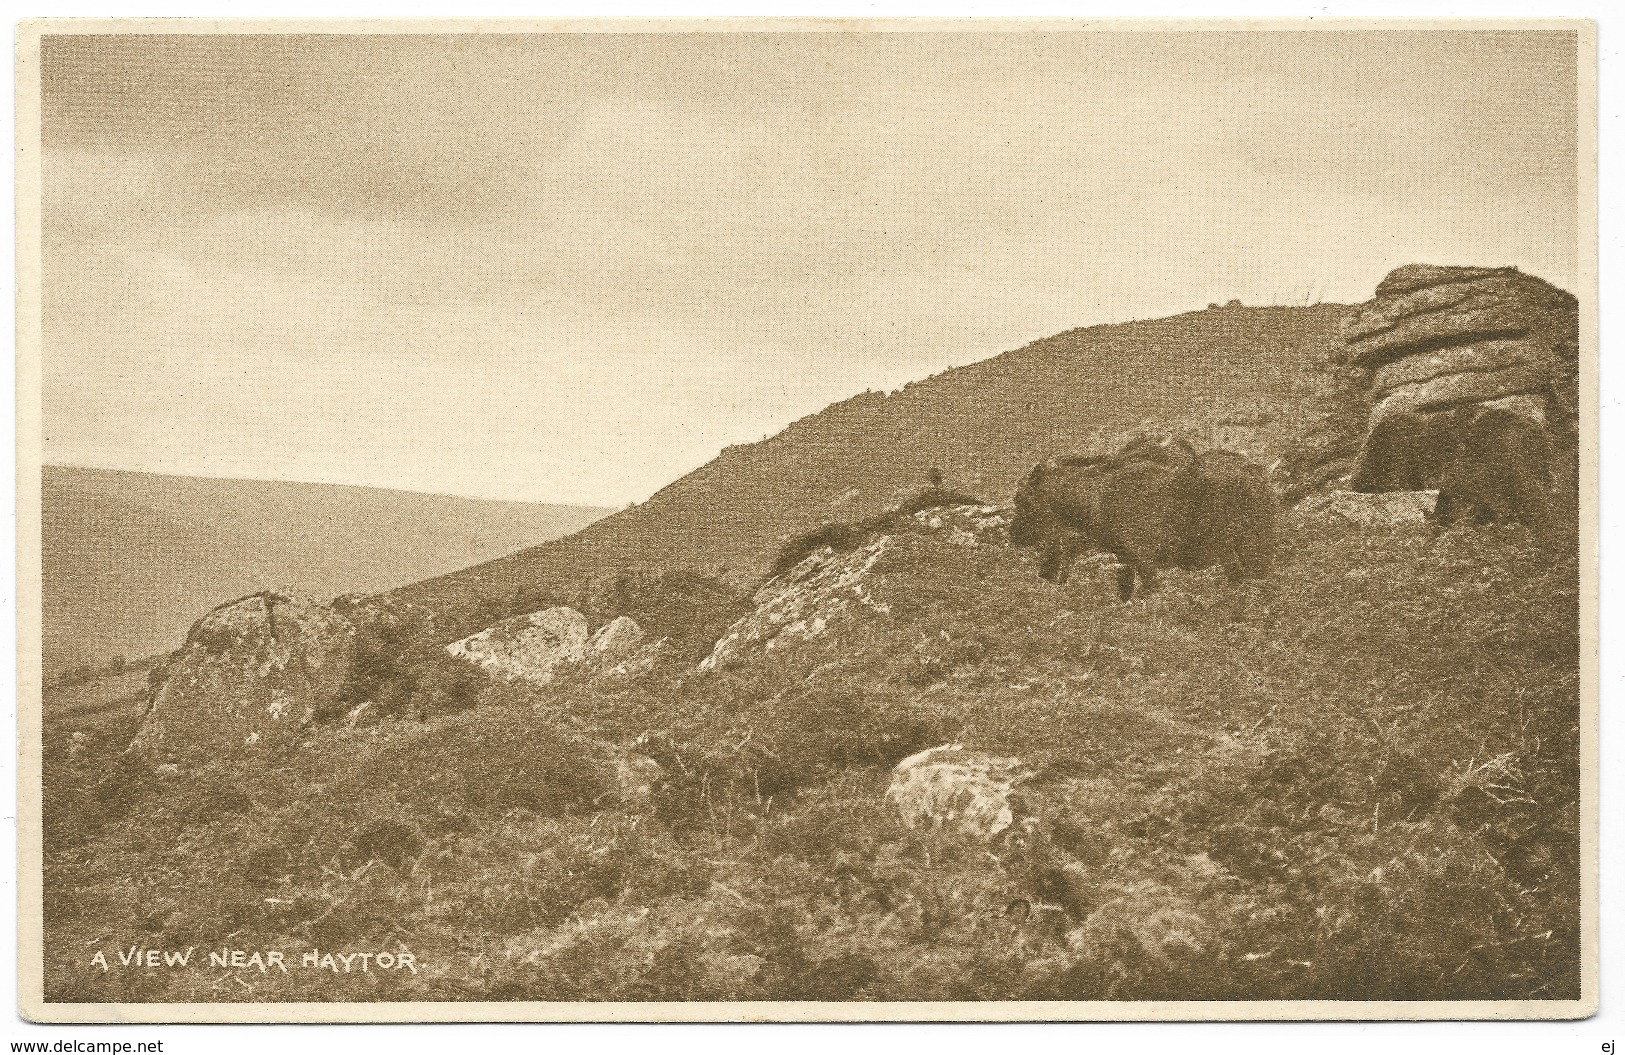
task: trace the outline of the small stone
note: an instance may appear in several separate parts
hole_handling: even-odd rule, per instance
[[[972,838],[989,840],[1015,823],[1011,795],[1017,785],[1036,774],[1019,760],[970,750],[959,743],[931,748],[904,759],[896,766],[885,798],[896,806],[905,825],[914,829],[950,831]]]

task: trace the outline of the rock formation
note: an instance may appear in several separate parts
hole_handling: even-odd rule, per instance
[[[1359,431],[1349,487],[1367,493],[1441,489],[1440,519],[1459,516],[1539,518],[1553,451],[1573,450],[1577,442],[1578,364],[1578,311],[1575,297],[1517,269],[1410,265],[1391,272],[1378,286],[1372,300],[1354,310],[1344,321],[1338,397],[1353,403],[1346,418]]]
[[[1299,515],[1334,521],[1345,521],[1366,526],[1383,526],[1403,524],[1421,524],[1434,513],[1436,492],[1424,490],[1412,490],[1384,493],[1362,493],[1343,490],[1334,491],[1307,499],[1296,508]]]
[[[736,623],[714,646],[712,653],[699,664],[702,671],[720,668],[755,650],[771,650],[784,642],[809,639],[823,634],[833,619],[855,604],[881,611],[889,610],[869,594],[868,574],[889,547],[890,539],[883,536],[851,552],[839,554],[827,547],[810,555],[785,574],[772,578],[755,593],[756,610]]]
[[[614,661],[624,658],[637,649],[643,643],[645,636],[643,629],[636,621],[626,615],[620,615],[603,626],[592,636],[589,652],[601,661]]]
[[[1578,346],[1578,307],[1574,297],[1514,268],[1479,268],[1412,265],[1394,271],[1378,285],[1375,297],[1346,318],[1343,329],[1348,364],[1371,371],[1372,425],[1398,410],[1428,411],[1519,396],[1520,411],[1549,422],[1556,432],[1574,429]]]
[[[588,645],[588,622],[580,612],[566,607],[555,607],[510,618],[446,646],[447,653],[467,660],[493,676],[542,684],[550,682],[557,666],[584,658]]]
[[[351,622],[328,607],[275,592],[261,592],[220,606],[193,623],[183,646],[152,686],[147,715],[131,746],[175,755],[211,752],[224,747],[260,744],[270,746],[293,741],[312,720],[335,716],[343,709],[339,699],[355,654],[356,632]]]

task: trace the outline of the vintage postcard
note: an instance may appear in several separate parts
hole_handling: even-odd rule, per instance
[[[721,20],[35,21],[18,27],[18,408],[21,1014],[36,1021],[941,1020],[1582,1018],[1597,1009],[1596,37],[1589,21]]]

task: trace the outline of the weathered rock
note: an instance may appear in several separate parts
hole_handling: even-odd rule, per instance
[[[753,595],[754,610],[731,625],[699,667],[706,671],[730,664],[752,651],[768,651],[786,643],[819,637],[851,610],[864,609],[884,614],[891,609],[872,592],[885,581],[874,570],[876,563],[903,537],[927,536],[957,546],[1002,545],[1007,542],[1011,511],[981,503],[954,502],[910,511],[906,505],[856,524],[829,524],[790,541],[780,559],[781,571],[767,580]]]
[[[1395,388],[1372,409],[1371,420],[1375,425],[1397,411],[1411,410],[1443,409],[1466,403],[1479,403],[1515,395],[1534,395],[1549,387],[1550,372],[1545,366],[1525,364],[1497,370],[1460,372],[1434,377],[1428,380]]]
[[[644,641],[644,631],[636,621],[625,615],[620,615],[599,629],[591,640],[590,653],[602,661],[613,661],[626,656],[638,648]]]
[[[872,598],[869,572],[892,544],[892,536],[883,536],[852,551],[840,554],[827,546],[809,555],[787,572],[768,581],[754,595],[756,610],[735,623],[716,643],[711,654],[700,663],[700,670],[711,670],[726,665],[755,650],[771,650],[785,643],[810,639],[822,635],[834,620],[856,604],[884,613],[890,608]]]
[[[1489,306],[1515,296],[1519,277],[1516,272],[1493,269],[1436,269],[1437,277],[1411,289],[1394,289],[1386,282],[1379,284],[1375,298],[1342,321],[1343,338],[1352,341],[1390,331],[1405,320],[1434,315],[1452,310],[1467,311]]]
[[[1482,404],[1483,408],[1504,409],[1537,424],[1544,425],[1548,424],[1549,403],[1538,395],[1528,394],[1518,394],[1512,396],[1486,401]]]
[[[1377,298],[1386,298],[1449,282],[1464,282],[1509,273],[1515,269],[1495,267],[1447,266],[1425,264],[1404,265],[1392,271],[1379,284],[1376,290]]]
[[[1397,270],[1378,285],[1375,298],[1356,309],[1344,322],[1345,361],[1352,366],[1378,368],[1400,359],[1483,342],[1509,342],[1498,349],[1503,366],[1525,363],[1555,370],[1560,360],[1577,356],[1577,304],[1571,295],[1514,268],[1454,268],[1417,265]]]
[[[990,505],[953,505],[920,510],[912,514],[915,529],[938,535],[952,544],[967,546],[982,544],[1002,545],[1006,542],[1010,516],[1009,511]]]
[[[226,747],[250,744],[274,745],[294,740],[309,722],[341,713],[339,694],[349,676],[355,653],[355,627],[331,608],[276,592],[261,592],[220,606],[197,621],[151,694],[147,715],[132,745],[178,753],[210,753]]]
[[[648,673],[666,656],[672,652],[673,647],[669,638],[662,638],[654,642],[642,645],[629,653],[619,662],[608,668],[604,673],[612,678],[636,678]]]
[[[1434,512],[1438,491],[1399,491],[1372,494],[1340,490],[1308,498],[1296,507],[1299,515],[1328,520],[1340,520],[1368,526],[1380,526],[1422,523]]]
[[[1011,796],[1018,785],[1037,774],[1019,760],[968,750],[960,743],[935,747],[908,757],[896,765],[885,798],[896,806],[903,821],[910,828],[952,832],[971,838],[990,839],[1009,828],[1016,818]]]
[[[1517,302],[1489,303],[1459,311],[1452,311],[1405,318],[1378,332],[1349,341],[1349,361],[1354,365],[1374,367],[1424,348],[1450,346],[1519,335],[1527,332],[1531,325],[1528,306]]]
[[[1543,362],[1548,350],[1526,337],[1478,342],[1440,350],[1435,352],[1413,354],[1378,368],[1373,375],[1371,390],[1380,397],[1402,387],[1453,374],[1499,370],[1524,364]]]
[[[1514,268],[1411,266],[1396,270],[1379,284],[1374,298],[1344,319],[1343,371],[1352,381],[1340,390],[1349,415],[1364,413],[1367,424],[1354,459],[1350,487],[1367,492],[1442,489],[1438,518],[1448,521],[1464,506],[1476,516],[1535,517],[1544,507],[1543,488],[1555,449],[1573,449],[1577,441],[1578,371],[1578,307],[1573,296]]]
[[[565,607],[555,607],[509,619],[446,646],[447,653],[467,660],[493,676],[545,684],[551,681],[556,668],[565,663],[580,660],[588,651],[588,626],[586,618],[578,611]]]

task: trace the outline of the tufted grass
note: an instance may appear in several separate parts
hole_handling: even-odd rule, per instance
[[[1162,590],[1123,606],[1089,573],[1060,588],[1038,580],[1027,552],[908,534],[875,565],[873,591],[890,613],[853,606],[824,635],[712,673],[673,660],[636,679],[567,673],[546,688],[488,687],[470,711],[323,732],[289,754],[224,756],[202,770],[162,779],[110,738],[69,755],[63,739],[47,737],[46,973],[49,1000],[1416,999],[1577,997],[1579,981],[1579,762],[1577,569],[1570,537],[1515,528],[1369,527],[1293,518],[1272,592],[1238,592],[1214,574],[1170,574]],[[955,740],[1042,768],[1020,801],[1032,818],[989,846],[904,829],[883,800],[890,765],[918,748]],[[90,951],[135,943],[156,947],[411,949],[420,972],[89,970]],[[649,801],[619,805],[606,747],[638,742],[667,775]]]

